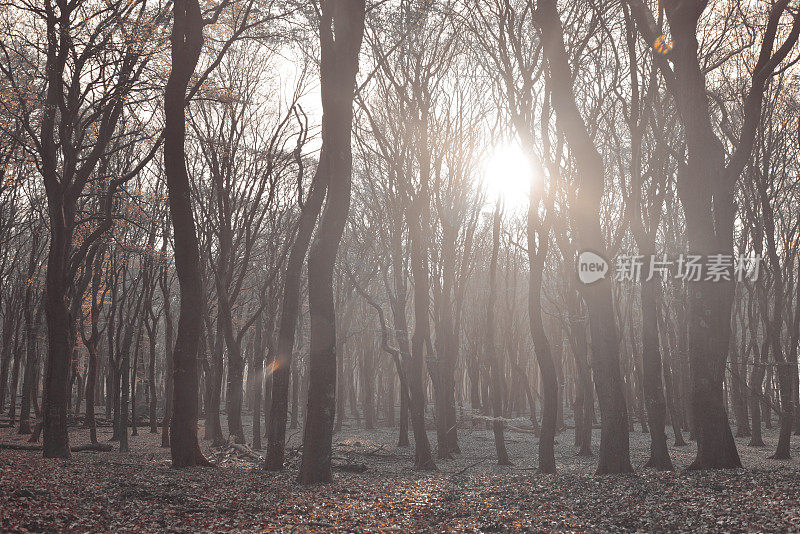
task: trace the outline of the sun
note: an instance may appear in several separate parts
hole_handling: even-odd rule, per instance
[[[487,193],[487,200],[493,204],[501,200],[507,210],[519,211],[527,209],[529,200],[531,180],[535,178],[535,171],[530,159],[525,153],[518,142],[508,142],[496,146],[490,153],[484,163],[484,182]]]

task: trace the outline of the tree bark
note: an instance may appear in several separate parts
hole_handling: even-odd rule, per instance
[[[173,225],[175,265],[180,287],[180,308],[177,332],[173,353],[173,411],[170,423],[172,464],[175,469],[209,464],[200,450],[197,433],[199,376],[198,375],[198,351],[199,339],[202,334],[202,315],[204,295],[199,267],[198,242],[191,202],[191,189],[185,159],[186,120],[185,111],[186,89],[199,59],[203,43],[201,11],[197,0],[175,0],[173,12],[174,19],[171,40],[171,70],[166,86],[164,103],[165,111],[164,158],[171,220]]]
[[[33,310],[26,310],[25,320],[26,338],[26,355],[25,366],[23,376],[22,397],[21,401],[18,434],[22,435],[31,434],[30,417],[31,405],[35,402],[36,390],[35,383],[37,382],[38,368],[37,336],[41,324],[43,309],[43,303],[40,303],[34,317]]]
[[[327,185],[319,169],[313,179],[310,192],[299,219],[297,232],[287,263],[284,281],[284,289],[280,321],[272,374],[272,383],[271,416],[269,421],[267,451],[264,462],[265,470],[274,471],[283,469],[285,454],[285,442],[289,403],[289,390],[295,337],[300,305],[300,286],[303,264],[316,221],[325,197]],[[322,153],[318,165],[322,166],[327,154]]]
[[[558,395],[558,386],[556,368],[544,326],[542,315],[542,301],[541,291],[544,265],[549,247],[549,239],[547,235],[539,235],[539,240],[536,239],[537,204],[534,203],[532,194],[530,208],[528,214],[528,251],[530,267],[530,275],[528,301],[530,330],[538,365],[542,379],[543,395],[542,418],[538,449],[538,470],[544,473],[556,473],[556,467],[554,453],[554,444],[557,427]],[[538,241],[539,249],[534,252],[534,246]],[[579,431],[576,420],[576,437]],[[591,432],[591,421],[588,426]],[[549,235],[549,227],[545,230]],[[582,436],[581,443],[585,441]]]
[[[504,437],[504,428],[503,397],[499,349],[495,342],[495,313],[496,291],[496,276],[500,238],[500,231],[502,215],[500,200],[495,209],[492,238],[492,249],[489,274],[489,292],[486,317],[487,322],[486,347],[489,356],[491,383],[491,399],[493,418],[492,426],[498,465],[512,465],[506,449]],[[540,469],[542,465],[542,458],[541,454],[542,446],[540,441]],[[553,465],[547,473],[554,471],[554,460]],[[553,429],[555,426],[555,420],[553,420]]]
[[[351,188],[352,154],[350,145],[353,115],[353,104],[355,80],[358,69],[358,58],[364,31],[365,0],[326,0],[322,5],[320,36],[321,53],[320,72],[323,114],[322,152],[329,155],[319,169],[327,184],[326,201],[316,236],[310,248],[308,262],[309,284],[309,307],[311,322],[308,404],[304,425],[303,456],[298,480],[303,484],[330,482],[332,437],[335,409],[336,363],[336,337],[333,283],[333,272],[338,248],[349,210]]]
[[[600,223],[600,204],[604,188],[603,161],[587,132],[585,124],[579,113],[572,88],[572,77],[564,43],[562,26],[555,0],[540,0],[536,20],[541,32],[543,51],[548,63],[552,86],[552,101],[559,124],[563,130],[580,175],[580,185],[575,212],[575,223],[578,243],[582,250],[593,250],[601,256],[605,256],[605,243]],[[628,415],[623,392],[624,384],[620,374],[619,343],[613,305],[611,281],[605,278],[592,284],[581,286],[581,293],[588,309],[592,348],[592,364],[602,420],[601,442],[597,470],[598,474],[631,472],[628,429]]]

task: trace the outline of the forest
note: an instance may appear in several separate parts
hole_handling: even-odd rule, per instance
[[[800,143],[800,0],[3,0],[0,4],[0,532],[800,532]]]

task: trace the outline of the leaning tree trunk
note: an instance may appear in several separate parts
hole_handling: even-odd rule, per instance
[[[197,433],[199,376],[197,355],[202,328],[202,314],[204,299],[199,262],[198,242],[191,202],[191,188],[185,160],[186,117],[185,112],[186,89],[199,59],[203,41],[202,29],[203,21],[198,0],[175,0],[173,12],[174,19],[171,40],[171,70],[166,86],[164,104],[165,111],[164,156],[171,219],[173,224],[175,266],[180,287],[180,307],[178,327],[173,353],[173,411],[170,424],[172,466],[178,468],[209,464],[200,450]]]
[[[365,0],[328,0],[322,3],[322,17],[320,29],[321,58],[320,69],[323,114],[322,137],[322,153],[329,154],[320,170],[328,186],[325,205],[317,234],[310,249],[308,262],[309,284],[309,307],[311,322],[308,404],[304,428],[303,455],[298,479],[303,485],[331,481],[331,460],[332,438],[335,408],[336,370],[336,338],[333,284],[333,272],[338,248],[349,210],[351,188],[352,154],[350,145],[353,115],[352,107],[359,54],[364,31]]]
[[[549,215],[542,222],[538,214],[541,198],[537,192],[539,188],[534,177],[531,183],[531,190],[527,224],[529,272],[528,304],[530,332],[534,347],[537,363],[542,377],[543,397],[542,420],[538,448],[538,469],[544,473],[556,473],[556,467],[554,453],[554,444],[558,421],[559,400],[557,371],[550,344],[545,329],[542,314],[542,298],[541,294],[544,268],[549,250],[550,236]],[[583,392],[582,382],[578,387]],[[576,438],[579,430],[576,424]],[[576,422],[580,417],[576,414]]]
[[[266,470],[273,471],[281,470],[284,464],[286,431],[289,403],[289,390],[297,321],[299,313],[302,265],[306,255],[313,230],[325,196],[326,186],[319,170],[312,181],[310,194],[303,208],[299,219],[297,233],[287,262],[281,313],[274,360],[272,364],[271,406],[267,432],[268,441],[264,464]],[[322,166],[327,155],[322,153],[318,165]]]
[[[536,17],[542,37],[543,51],[548,63],[552,86],[552,100],[556,115],[575,159],[580,180],[576,204],[573,208],[578,242],[582,250],[592,250],[603,256],[606,252],[600,220],[600,207],[604,186],[603,159],[593,144],[578,110],[572,88],[572,77],[556,0],[540,0]],[[627,414],[619,361],[619,341],[615,318],[610,279],[605,278],[592,284],[581,286],[581,293],[588,309],[592,347],[592,365],[602,421],[601,439],[597,474],[631,472]]]

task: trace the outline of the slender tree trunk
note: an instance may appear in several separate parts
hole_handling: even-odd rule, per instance
[[[494,339],[495,323],[496,279],[498,253],[500,242],[501,208],[499,200],[495,210],[493,229],[493,245],[490,265],[489,280],[489,295],[486,318],[487,322],[487,332],[486,345],[489,356],[491,381],[491,400],[493,412],[493,421],[492,425],[498,465],[512,465],[505,446],[503,412],[501,369],[499,351]],[[542,467],[541,456],[542,445],[540,440],[540,468]],[[555,469],[553,464],[552,470],[545,472],[551,472]]]
[[[156,384],[156,375],[155,371],[156,361],[156,351],[158,327],[158,317],[151,317],[152,325],[148,330],[149,342],[149,364],[148,373],[149,413],[150,433],[158,433],[157,409]]]
[[[136,339],[134,352],[133,365],[130,371],[131,375],[130,379],[131,393],[131,419],[132,435],[138,435],[138,423],[137,400],[137,377],[139,365],[139,358],[141,345],[141,341],[143,336],[142,321],[137,313],[135,326],[136,332]]]
[[[90,316],[91,328],[90,337],[85,342],[89,356],[88,372],[86,387],[86,414],[84,426],[90,430],[90,439],[92,443],[97,443],[97,436],[95,410],[95,396],[98,366],[98,342],[101,336],[98,328],[100,312],[100,304],[98,300],[98,296],[102,279],[102,264],[104,256],[104,249],[97,253],[92,275],[92,290]]]
[[[309,196],[302,210],[295,239],[287,261],[281,314],[272,376],[271,415],[268,428],[267,452],[265,456],[265,468],[270,471],[282,470],[284,464],[286,431],[289,403],[289,392],[296,327],[299,314],[302,267],[317,218],[325,196],[327,184],[318,170],[313,179]],[[323,153],[320,157],[320,169],[323,164],[323,158],[329,157]]]
[[[12,357],[14,332],[19,314],[17,313],[19,296],[18,291],[14,291],[6,301],[6,311],[4,315],[2,334],[2,345],[0,349],[0,413],[2,413],[5,407],[6,388],[8,380],[8,371]]]
[[[365,429],[370,430],[374,430],[376,426],[375,391],[374,392],[375,378],[375,364],[372,344],[370,339],[363,339],[368,336],[362,336],[362,366],[361,370],[362,388],[362,403],[364,408],[365,422]]]
[[[9,413],[10,424],[13,426],[15,422],[17,403],[16,405],[19,377],[19,373],[22,357],[22,339],[21,332],[22,321],[18,319],[14,339],[14,354],[11,375],[11,381],[9,389],[10,400]]]
[[[31,405],[34,401],[36,394],[37,371],[38,367],[37,335],[41,322],[43,310],[43,303],[39,305],[34,318],[33,310],[26,310],[25,320],[26,342],[26,358],[23,376],[22,398],[21,403],[18,434],[25,435],[31,433],[30,420],[30,415]]]
[[[659,343],[658,326],[658,320],[661,280],[660,276],[654,275],[650,279],[642,282],[641,294],[642,308],[642,340],[644,392],[651,439],[650,456],[644,467],[653,467],[660,470],[672,470],[673,466],[667,446],[665,426],[666,422],[666,402],[664,396],[662,377],[662,361]],[[651,255],[648,262],[654,260]]]
[[[171,416],[173,408],[173,356],[173,320],[171,312],[171,294],[167,277],[167,270],[165,267],[161,274],[160,281],[164,311],[165,330],[164,335],[165,356],[164,363],[165,367],[164,390],[165,405],[162,423],[162,432],[161,447],[165,448],[170,447],[170,428]],[[167,235],[165,236],[162,251],[166,250]]]
[[[249,380],[253,381],[253,450],[262,450],[261,433],[261,419],[262,397],[264,377],[264,370],[263,372],[265,344],[263,340],[265,324],[262,314],[256,322],[252,350],[253,350],[250,368],[248,372]],[[267,321],[270,325],[273,321]]]
[[[224,350],[222,337],[218,327],[216,337],[214,335],[212,359],[210,365],[207,366],[206,379],[205,422],[205,434],[204,439],[210,439],[213,446],[221,446],[225,444],[226,440],[223,434],[220,415],[220,409],[224,368]],[[211,344],[209,340],[206,344]]]
[[[674,435],[674,446],[685,446],[686,444],[682,435],[682,430],[679,413],[679,403],[675,391],[676,386],[675,383],[673,370],[675,369],[676,359],[674,352],[675,344],[671,340],[675,337],[670,330],[666,335],[665,321],[663,314],[659,313],[658,317],[659,325],[659,330],[662,336],[665,340],[662,344],[665,356],[663,369],[664,383],[667,409],[669,413]]]
[[[414,384],[416,378],[408,374],[412,357],[408,334],[408,326],[405,307],[407,292],[406,280],[403,265],[403,257],[402,234],[398,231],[393,231],[391,238],[392,283],[394,287],[394,296],[390,300],[395,336],[399,348],[402,368],[398,367],[398,376],[403,372],[406,378],[405,394],[401,394],[400,405],[400,420],[398,440],[398,446],[403,447],[410,445],[408,433],[409,425],[409,419],[413,416],[411,408],[412,403],[418,403],[424,406],[424,398],[416,399],[412,402],[411,397],[416,394],[424,394],[421,385]],[[415,433],[415,457],[423,457],[430,456],[430,448],[429,443],[427,454],[425,450],[427,439],[427,434],[418,436]],[[422,425],[417,424],[414,428],[424,430],[424,412]],[[395,221],[395,229],[399,226],[399,222]],[[404,388],[401,383],[401,393]]]
[[[529,271],[528,304],[530,333],[532,338],[538,367],[542,376],[543,397],[542,420],[538,449],[538,470],[543,473],[556,473],[556,467],[554,453],[554,445],[558,422],[559,398],[558,373],[544,325],[542,314],[542,297],[541,293],[544,269],[550,245],[550,233],[549,212],[545,221],[541,221],[538,212],[541,200],[536,179],[532,179],[527,225]],[[490,276],[494,276],[496,249],[499,244],[499,213],[495,219],[493,262]],[[492,279],[490,287],[495,287]],[[579,431],[576,425],[576,438]]]
[[[244,369],[244,359],[241,355],[241,348],[236,345],[236,350],[232,352],[229,346],[226,405],[226,410],[228,425],[228,431],[230,435],[235,437],[236,443],[243,444],[245,443],[244,431],[241,417],[242,411],[243,393],[242,389]]]
[[[762,436],[761,412],[761,400],[763,392],[762,387],[764,380],[765,369],[763,362],[765,361],[767,349],[765,345],[759,348],[754,339],[753,364],[750,377],[750,388],[749,399],[752,422],[751,430],[752,432],[751,439],[748,446],[757,447],[761,447],[765,446]]]
[[[130,357],[131,347],[133,340],[133,326],[129,324],[125,326],[125,331],[120,358],[120,370],[122,378],[121,389],[119,428],[119,452],[129,452],[128,433],[129,422],[128,415],[128,407],[130,392],[130,378],[131,374],[130,365]],[[136,318],[132,316],[127,319],[132,322]]]

